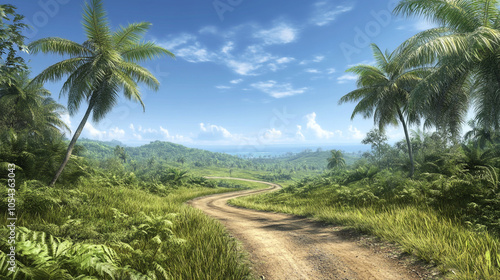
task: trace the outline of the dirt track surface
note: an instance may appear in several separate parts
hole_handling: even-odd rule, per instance
[[[309,279],[313,280],[332,279],[358,279],[362,280],[375,279],[385,280],[396,279],[421,279],[411,274],[405,266],[400,266],[396,261],[375,253],[369,249],[361,246],[354,241],[344,238],[336,227],[330,226],[304,218],[289,215],[264,212],[234,207],[227,205],[227,201],[237,197],[271,191],[278,189],[279,185],[253,180],[237,179],[268,184],[270,188],[259,190],[250,190],[214,195],[198,198],[188,202],[192,206],[221,221],[235,238],[242,242],[244,248],[249,254],[255,274],[261,279],[272,280],[302,280]],[[234,178],[211,177],[215,179],[236,179]]]

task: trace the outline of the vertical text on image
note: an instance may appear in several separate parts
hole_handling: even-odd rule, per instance
[[[16,210],[16,202],[15,198],[16,192],[15,168],[15,164],[8,164],[7,167],[7,185],[8,189],[7,196],[8,208],[7,222],[8,222],[7,226],[9,230],[8,237],[7,235],[8,240],[7,242],[11,245],[9,249],[9,253],[7,254],[9,267],[7,268],[10,272],[14,273],[16,268],[16,250],[15,243],[16,231],[16,227],[15,223],[17,219]]]

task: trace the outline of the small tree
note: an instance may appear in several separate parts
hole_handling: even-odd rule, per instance
[[[366,137],[363,139],[361,143],[366,145],[367,144],[371,144],[371,147],[373,151],[376,155],[377,161],[380,167],[380,165],[382,157],[382,155],[384,151],[388,144],[387,143],[387,137],[384,133],[377,129],[373,129],[368,132]]]
[[[345,160],[341,151],[339,150],[331,150],[331,156],[328,160],[328,163],[327,168],[330,169],[340,169],[345,167]]]
[[[28,68],[23,58],[17,55],[18,50],[28,52],[28,48],[24,44],[25,36],[22,35],[22,31],[29,27],[21,21],[25,18],[25,17],[15,12],[16,7],[8,4],[2,4],[0,7],[0,84],[5,83],[10,84],[15,74],[27,70]]]

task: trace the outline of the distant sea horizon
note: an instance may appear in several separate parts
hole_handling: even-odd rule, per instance
[[[315,152],[319,149],[323,151],[328,151],[333,149],[340,150],[347,153],[360,153],[368,151],[372,148],[368,145],[355,144],[357,145],[309,145],[305,146],[295,145],[294,146],[290,145],[246,146],[214,146],[198,145],[188,146],[191,148],[201,149],[213,152],[225,153],[228,154],[241,157],[248,157],[255,158],[269,156],[273,157],[280,156],[290,153],[296,154],[308,150]]]

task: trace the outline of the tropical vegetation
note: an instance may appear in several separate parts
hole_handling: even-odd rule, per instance
[[[82,44],[59,38],[47,38],[26,44],[21,31],[27,27],[13,5],[0,4],[0,184],[7,185],[7,166],[14,163],[16,175],[16,206],[24,212],[16,223],[17,256],[15,273],[8,270],[9,243],[0,239],[0,279],[251,279],[252,275],[244,253],[219,223],[183,203],[197,196],[261,186],[227,180],[208,180],[205,176],[241,177],[280,182],[285,188],[275,193],[236,199],[232,203],[242,206],[308,216],[331,223],[344,225],[398,244],[402,250],[436,266],[444,277],[459,279],[500,279],[500,273],[500,43],[500,13],[498,1],[476,0],[401,0],[393,12],[398,15],[422,17],[439,26],[416,34],[391,52],[372,44],[375,65],[356,65],[347,70],[357,75],[357,88],[341,97],[339,103],[356,102],[352,117],[373,118],[376,127],[361,142],[371,146],[370,152],[350,153],[339,151],[308,150],[295,154],[246,158],[194,149],[171,143],[158,141],[139,147],[128,147],[117,141],[104,142],[78,138],[91,113],[94,121],[103,120],[121,94],[142,104],[139,83],[157,90],[158,80],[139,63],[165,55],[173,57],[172,53],[151,42],[141,41],[151,24],[145,22],[132,24],[111,32],[101,1],[92,0],[84,6],[83,24],[87,40]],[[32,73],[20,53],[21,52],[63,54],[66,58],[39,73]],[[67,77],[60,92],[68,98],[67,108],[57,103],[44,84]],[[83,103],[88,106],[77,130],[72,134],[62,118],[64,114],[74,115]],[[384,132],[389,125],[401,128],[405,139],[390,145]],[[8,209],[7,200],[1,199],[0,210]],[[7,225],[7,213],[0,217],[0,224]],[[7,197],[7,189],[1,189],[0,196]],[[9,230],[1,226],[0,231],[4,236]],[[471,130],[462,131],[466,122]],[[466,120],[469,111],[473,120]]]

